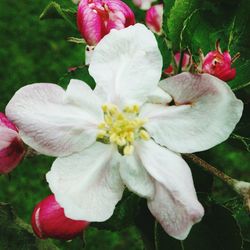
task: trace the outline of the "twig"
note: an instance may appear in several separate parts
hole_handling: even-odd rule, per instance
[[[205,161],[194,154],[184,154],[184,156],[191,160],[195,163],[200,166],[204,169],[220,179],[224,182],[230,186],[234,185],[235,180],[221,171],[216,168],[210,164]]]
[[[224,182],[229,186],[238,194],[243,198],[246,208],[250,213],[250,184],[249,182],[239,181],[227,175],[210,164],[205,161],[194,154],[183,154],[184,156],[185,157],[191,160],[198,165],[208,172],[217,177]]]

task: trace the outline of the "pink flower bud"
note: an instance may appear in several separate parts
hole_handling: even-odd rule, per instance
[[[49,238],[54,238],[58,239],[69,240],[83,233],[83,230],[85,230],[89,224],[89,222],[77,220],[73,220],[66,217],[64,213],[64,210],[57,202],[54,195],[50,195],[39,203],[36,206],[32,214],[31,223],[33,230],[38,237],[42,239]]]
[[[6,174],[12,171],[19,163],[22,159],[25,153],[25,148],[23,143],[18,133],[18,131],[15,125],[11,122],[8,119],[3,113],[0,113],[0,174]]]
[[[188,71],[190,66],[191,66],[191,57],[189,53],[185,52],[184,52],[182,60],[182,71]],[[164,70],[164,73],[170,76],[171,75],[173,75],[178,72],[174,72],[174,68],[171,64],[167,69]],[[175,52],[174,59],[177,67],[179,67],[181,57],[181,53],[179,52],[177,52],[176,54]]]
[[[202,71],[203,73],[207,73],[215,76],[224,81],[229,81],[235,78],[236,74],[236,69],[231,67],[232,62],[236,60],[239,56],[239,54],[237,54],[232,60],[228,51],[222,52],[218,41],[217,40],[216,45],[216,50],[208,53],[203,60],[202,65]]]
[[[138,7],[143,10],[148,10],[150,8],[152,3],[156,1],[157,0],[132,0],[134,4]]]
[[[150,30],[158,34],[161,34],[162,30],[163,16],[163,4],[158,4],[151,7],[151,8],[147,10],[146,15],[146,24]]]
[[[135,18],[133,13],[131,9],[123,2],[119,0],[81,0],[78,7],[77,18],[77,22],[79,31],[81,32],[82,36],[86,41],[88,45],[96,45],[105,35],[109,33],[111,29],[115,29],[119,30],[129,26],[135,24]]]

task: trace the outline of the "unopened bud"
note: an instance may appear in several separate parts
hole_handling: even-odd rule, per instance
[[[131,9],[123,2],[119,0],[81,0],[78,7],[77,20],[78,28],[88,45],[96,45],[105,35],[109,33],[111,29],[115,29],[119,30],[135,24],[135,18],[133,13]]]
[[[65,216],[64,210],[57,202],[54,195],[50,195],[43,200],[39,203],[38,203],[33,212],[31,220],[31,223],[33,230],[38,237],[42,239],[49,238],[53,238],[66,240],[70,240],[83,233],[83,231],[89,226],[89,222],[85,221],[75,220],[70,219]]]
[[[162,32],[163,14],[163,4],[158,4],[151,7],[151,8],[147,10],[146,15],[146,24],[149,29],[155,33],[159,34],[159,36]]]
[[[14,124],[10,121],[8,119],[3,113],[0,113],[0,174],[7,174],[13,170],[20,162],[22,160],[25,153],[25,148],[23,143],[18,133],[18,130]]]
[[[150,8],[152,3],[156,1],[157,0],[132,0],[135,5],[139,8],[143,10],[148,10]]]
[[[190,54],[184,51],[182,61],[182,67],[181,65],[182,72],[189,71],[190,67],[192,63],[192,60]],[[171,64],[168,68],[164,70],[164,73],[167,75],[171,76],[177,73],[174,69],[174,66]],[[182,53],[178,52],[174,54],[175,65],[177,68],[178,69],[180,62],[181,58],[181,54]]]
[[[228,51],[222,52],[220,46],[219,41],[217,41],[216,44],[216,50],[214,51],[209,52],[204,58],[202,62],[202,71],[203,73],[207,73],[215,76],[224,81],[229,81],[235,78],[236,74],[236,70],[235,68],[231,68],[232,63],[239,57],[238,53],[232,60],[231,56]]]

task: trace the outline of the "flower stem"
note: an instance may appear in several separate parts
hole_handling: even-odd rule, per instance
[[[230,186],[233,186],[235,181],[234,179],[224,173],[213,166],[197,156],[198,155],[192,154],[184,154],[185,157],[191,160],[195,163],[202,167],[205,170],[209,172],[220,179],[224,182]]]
[[[239,181],[231,177],[219,170],[196,155],[194,154],[183,154],[184,156],[185,157],[191,160],[198,165],[208,172],[217,177],[224,182],[229,186],[238,194],[243,198],[245,205],[246,209],[250,212],[250,184],[249,182]]]

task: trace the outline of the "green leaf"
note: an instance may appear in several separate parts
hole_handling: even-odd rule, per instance
[[[155,237],[155,228],[156,222],[154,218],[148,209],[146,200],[141,200],[139,206],[139,210],[138,208],[137,215],[135,220],[135,224],[141,234],[141,236],[143,240],[145,248],[145,250],[156,250]]]
[[[244,240],[249,241],[250,241],[250,234],[249,236],[250,228],[250,219],[248,211],[245,208],[242,204],[242,199],[239,197],[237,197],[227,201],[224,205],[225,206],[232,211],[232,213],[234,217],[240,225],[241,231],[242,236]]]
[[[238,135],[234,133],[229,137],[232,139],[234,139],[240,141],[245,147],[248,152],[250,152],[250,138]]]
[[[54,2],[52,2],[47,5],[47,6],[43,11],[40,16],[41,21],[42,20],[47,19],[63,19],[72,27],[76,29],[76,9],[67,9],[61,8],[61,7],[58,3]]]
[[[86,42],[83,38],[69,37],[68,36],[67,41],[78,44],[86,44]]]
[[[168,48],[166,43],[165,38],[166,37],[162,36],[155,35],[158,45],[159,48],[162,55],[163,61],[163,69],[165,69],[170,65],[171,61],[171,52],[169,48]]]
[[[126,192],[123,198],[117,205],[114,213],[110,219],[104,222],[98,223],[91,223],[91,225],[99,229],[104,229],[112,231],[117,231],[122,230],[127,227],[130,226],[134,225],[134,221],[137,214],[137,209],[139,205],[140,199],[138,196],[132,193]]]
[[[69,70],[66,74],[59,79],[59,85],[66,89],[71,79],[78,79],[83,81],[87,84],[93,89],[95,88],[95,82],[93,78],[90,75],[88,71],[88,67],[86,66],[80,66],[70,69]]]
[[[206,250],[225,250],[232,250],[241,249],[243,244],[241,233],[241,231],[235,219],[232,215],[231,211],[223,206],[210,202],[209,206],[206,207],[205,211],[205,215],[201,222],[196,225],[193,228],[189,236],[183,243],[184,249],[187,250],[199,249]]]
[[[31,226],[25,223],[19,218],[15,214],[12,208],[9,204],[4,203],[0,203],[0,249],[7,250],[11,249],[26,250],[59,250],[54,244],[52,244],[50,240],[41,240],[35,237],[35,236],[32,232]]]
[[[233,91],[237,91],[241,90],[245,88],[250,88],[250,78],[248,74],[245,73],[248,72],[250,68],[250,60],[244,60],[243,57],[243,53],[239,50],[237,51],[241,52],[241,56],[233,65],[234,68],[236,68],[236,78],[233,80],[229,82],[229,84]]]
[[[244,245],[243,250],[249,250],[250,248],[250,241],[244,241]]]
[[[198,0],[176,0],[176,1],[169,4],[173,6],[168,11],[168,3],[166,0],[164,4],[164,9],[166,13],[164,17],[164,30],[169,40],[170,39],[171,40],[173,47],[174,50],[180,50],[180,35],[182,30],[184,26],[184,22],[195,9],[198,8]]]

